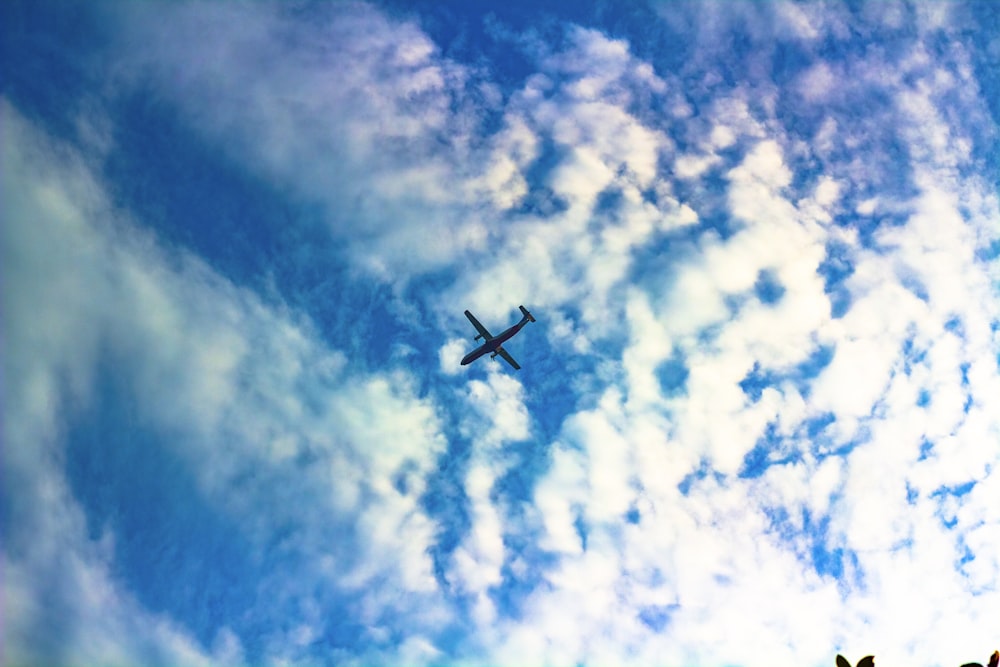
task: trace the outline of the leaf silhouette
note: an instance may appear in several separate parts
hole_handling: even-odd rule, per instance
[[[866,656],[857,663],[857,667],[874,667],[874,656]]]
[[[850,663],[841,655],[839,653],[836,657],[836,663],[837,667],[851,667]]]
[[[989,663],[989,667],[996,667],[1000,666],[1000,651],[994,651],[990,659]]]
[[[981,663],[966,663],[961,666],[962,667],[983,667]]]

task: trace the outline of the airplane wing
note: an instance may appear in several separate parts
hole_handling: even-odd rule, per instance
[[[508,363],[516,370],[520,370],[520,366],[518,364],[513,358],[502,346],[497,349],[497,353]]]
[[[476,329],[479,334],[487,341],[493,338],[493,337],[488,331],[472,314],[469,310],[464,310],[466,316]]]

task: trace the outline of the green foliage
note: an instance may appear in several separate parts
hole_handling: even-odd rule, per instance
[[[857,667],[874,667],[874,656],[866,656],[857,663]],[[836,657],[836,663],[837,667],[851,667],[849,661],[841,655],[839,653]]]
[[[856,667],[874,667],[874,656],[866,656],[859,661]],[[994,651],[990,659],[987,667],[1000,667],[1000,651]],[[851,667],[850,662],[839,653],[836,657],[836,667]],[[960,667],[983,667],[982,663],[965,663]]]
[[[988,663],[988,667],[998,667],[1000,664],[1000,651],[994,651]],[[981,663],[967,663],[961,666],[964,667],[982,667]],[[839,667],[839,661],[837,666]]]

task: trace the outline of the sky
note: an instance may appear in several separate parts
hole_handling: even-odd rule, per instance
[[[0,137],[3,400],[0,664],[60,666],[509,665],[819,666],[872,654],[886,667],[983,663],[1000,641],[1000,5],[988,2],[488,2],[484,0],[352,2],[77,2],[16,0],[0,3]],[[521,303],[537,318],[505,346],[523,370],[487,358],[459,365],[475,344],[466,308],[495,334],[517,321]]]

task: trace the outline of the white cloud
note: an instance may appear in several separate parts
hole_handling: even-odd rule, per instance
[[[269,581],[243,584],[284,586],[283,577],[318,576],[345,591],[369,586],[376,600],[385,586],[410,594],[421,615],[414,634],[441,621],[429,552],[437,528],[418,501],[444,443],[434,406],[416,396],[409,377],[401,372],[362,376],[348,373],[342,355],[320,344],[309,324],[265,306],[254,296],[227,283],[190,256],[167,254],[152,238],[117,216],[79,158],[63,147],[49,143],[11,107],[4,106],[4,196],[13,214],[3,236],[10,279],[4,286],[8,318],[5,376],[19,399],[5,406],[5,441],[10,443],[7,474],[23,480],[9,490],[24,507],[4,549],[6,592],[17,601],[8,654],[31,662],[62,659],[47,652],[39,634],[53,610],[36,609],[32,603],[52,587],[67,601],[65,652],[84,662],[136,665],[161,650],[171,663],[206,664],[214,660],[175,622],[147,611],[109,575],[118,556],[113,546],[102,551],[87,537],[82,508],[72,496],[62,466],[67,426],[80,409],[102,398],[91,393],[100,346],[108,350],[116,373],[128,378],[138,411],[158,429],[174,433],[168,444],[197,480],[199,490],[215,510],[236,520],[254,548],[266,550],[290,519],[303,528],[290,544],[309,564],[305,571],[269,573]],[[289,646],[271,643],[276,656],[309,648],[303,637],[322,630],[289,634]],[[346,545],[328,526],[345,522],[356,527],[358,539]],[[239,656],[232,635],[219,636],[219,655]],[[305,467],[295,462],[305,454],[316,462]],[[66,578],[53,581],[52,572],[63,569]]]
[[[972,258],[976,248],[986,247],[984,221],[957,215],[954,201],[975,199],[978,186],[952,180],[918,181],[924,192],[917,198],[890,202],[893,192],[859,200],[850,174],[823,173],[794,204],[793,169],[783,156],[784,136],[760,136],[769,123],[731,105],[715,112],[744,119],[735,140],[752,144],[743,163],[730,169],[729,205],[744,225],[726,238],[706,234],[667,266],[660,281],[629,292],[625,302],[630,339],[623,355],[626,394],[567,418],[548,473],[537,486],[535,498],[545,532],[542,545],[561,559],[528,603],[531,628],[512,624],[505,628],[503,656],[512,661],[530,655],[561,663],[592,658],[608,648],[620,663],[636,656],[742,664],[826,661],[816,646],[863,645],[887,660],[932,655],[940,662],[963,652],[963,643],[987,633],[988,598],[969,599],[969,585],[983,586],[996,571],[995,558],[974,558],[967,581],[955,572],[959,534],[940,525],[939,486],[975,481],[977,500],[951,499],[947,517],[966,515],[977,545],[996,524],[995,514],[977,502],[993,484],[995,453],[980,444],[996,439],[997,421],[975,408],[996,395],[996,300],[986,287],[992,269]],[[830,240],[846,246],[854,272],[845,282],[852,299],[846,314],[834,320],[819,268]],[[793,375],[823,345],[833,357],[817,378],[770,382],[753,403],[738,385],[757,361],[763,369]],[[883,226],[868,249],[856,233],[833,226],[841,206],[871,217],[881,210],[914,211],[900,224]],[[776,451],[793,459],[744,482],[733,477],[771,423]],[[653,370],[678,349],[689,372],[682,397],[665,398]],[[623,606],[623,599],[679,603],[657,634],[634,622],[637,606]],[[951,131],[925,124],[904,128],[917,147],[929,140],[934,150],[911,153],[919,161],[946,145]],[[774,305],[749,298],[762,270],[773,271],[785,291]],[[934,638],[931,629],[956,615],[967,619],[955,639]],[[947,170],[970,159],[961,142],[952,153],[932,161]],[[816,574],[813,557],[825,551],[840,577]],[[685,498],[676,486],[705,463],[710,467],[703,479],[693,476]],[[812,440],[812,421],[828,412],[836,417]],[[807,534],[802,511],[810,512],[813,532],[826,516],[829,526],[816,535]],[[637,525],[611,519],[632,507],[639,508]],[[830,453],[853,438],[861,443],[844,458]],[[984,382],[977,390],[963,388],[973,367]],[[932,108],[936,102],[904,98],[905,109]],[[638,586],[639,573],[656,569],[655,585]],[[769,510],[785,511],[787,526],[773,525]],[[830,144],[839,122],[830,117],[823,126]],[[963,331],[961,337],[944,328],[956,316]],[[924,592],[918,605],[904,592],[918,587]],[[808,620],[788,615],[794,608],[816,614]],[[921,460],[923,439],[934,442],[932,452]],[[585,591],[566,582],[590,581]],[[895,80],[880,80],[878,85],[891,90]],[[717,627],[731,629],[720,643]],[[930,403],[917,405],[925,389]],[[745,624],[750,609],[757,623]]]
[[[187,664],[211,664],[211,656],[199,648],[187,633],[168,620],[146,610],[116,584],[108,551],[114,539],[88,539],[85,519],[58,464],[63,458],[60,446],[74,407],[91,400],[91,380],[99,342],[104,334],[97,319],[114,311],[115,299],[95,298],[95,288],[107,281],[107,268],[115,253],[104,240],[119,230],[100,214],[109,210],[98,185],[89,177],[78,156],[48,143],[3,99],[3,197],[9,217],[3,231],[5,328],[4,375],[9,395],[4,404],[4,499],[17,521],[7,527],[3,552],[6,658],[12,662],[129,665],[156,657]]]
[[[796,37],[806,40],[814,40],[818,38],[820,34],[811,18],[805,9],[798,5],[790,3],[777,3],[774,7],[775,12],[783,28],[790,30]]]
[[[461,340],[451,340],[439,349],[439,362],[441,370],[448,375],[455,375],[460,371],[461,367],[460,363],[466,352],[471,348],[468,344]]]
[[[724,125],[717,125],[712,130],[710,137],[711,143],[715,148],[722,149],[728,148],[736,142],[736,138],[732,129]]]
[[[476,183],[495,183],[508,194],[496,193],[500,201],[515,201],[518,183],[503,181],[503,166],[492,166],[481,175],[474,134],[480,112],[470,106],[471,98],[489,99],[476,72],[442,57],[434,43],[411,22],[393,21],[365,4],[314,9],[309,21],[297,20],[281,7],[207,7],[187,2],[160,13],[129,7],[125,27],[144,44],[141,52],[128,51],[123,86],[149,77],[210,141],[220,144],[237,160],[296,195],[324,205],[331,233],[348,241],[358,261],[390,282],[452,259],[458,253],[483,246],[487,234],[473,214],[482,193]],[[207,31],[214,36],[210,41],[198,37]]]
[[[533,160],[537,158],[539,139],[532,131],[524,119],[517,116],[507,117],[505,128],[494,137],[491,156],[484,174],[475,184],[489,195],[495,207],[500,210],[511,209],[518,205],[528,193],[528,186],[524,173]]]
[[[825,102],[838,87],[838,76],[828,63],[822,61],[817,63],[803,73],[800,78],[798,87],[801,94],[811,102]]]
[[[568,29],[566,50],[557,53],[541,45],[531,53],[540,71],[506,99],[489,97],[502,106],[503,128],[493,136],[479,137],[478,89],[490,86],[483,73],[446,59],[413,23],[388,20],[373,9],[359,6],[320,13],[306,28],[280,12],[216,9],[205,15],[196,6],[184,5],[164,15],[131,11],[139,31],[158,26],[140,62],[210,138],[238,139],[240,158],[293,191],[327,204],[333,232],[348,239],[351,258],[392,283],[459,259],[475,266],[483,287],[473,290],[472,306],[487,319],[504,315],[489,297],[501,279],[510,298],[549,307],[588,294],[594,299],[585,316],[592,326],[605,321],[606,293],[625,277],[633,249],[659,230],[690,223],[690,212],[666,192],[655,205],[641,194],[656,183],[660,160],[672,144],[662,132],[648,124],[656,98],[669,90],[648,64],[632,56],[627,45],[592,30]],[[620,190],[628,208],[617,223],[608,219],[588,238],[580,235],[592,217],[598,195],[605,189]],[[547,137],[561,154],[541,184],[548,190],[531,193],[526,179],[529,168],[540,157],[541,137]],[[536,195],[568,206],[557,224],[510,212]],[[177,36],[204,29],[207,20],[218,36],[211,44],[180,51],[172,48]],[[568,272],[553,263],[586,275],[583,283],[566,284]],[[178,67],[186,73],[179,83],[168,75]]]
[[[465,427],[469,436],[474,437],[481,446],[488,449],[498,447],[507,442],[527,439],[529,435],[530,418],[524,404],[522,385],[508,374],[499,371],[489,373],[487,381],[470,380],[462,390],[467,392],[466,401],[475,412]],[[492,363],[503,363],[498,360]]]
[[[495,623],[497,613],[488,589],[500,584],[502,579],[500,570],[504,562],[503,525],[499,510],[490,499],[496,479],[493,467],[479,464],[470,469],[466,480],[465,489],[471,501],[472,527],[467,537],[452,555],[453,563],[449,575],[451,582],[459,587],[462,592],[475,596],[473,611],[474,621],[483,628]]]
[[[719,164],[720,160],[718,156],[714,155],[682,155],[675,160],[674,168],[674,172],[679,178],[686,179],[693,179],[702,176],[706,171]]]
[[[355,257],[395,281],[437,266],[459,268],[442,302],[467,304],[485,322],[503,323],[519,301],[551,313],[544,326],[558,356],[567,345],[600,369],[577,379],[579,408],[564,418],[554,442],[531,442],[548,456],[516,522],[496,483],[521,462],[510,446],[535,436],[522,383],[494,366],[481,378],[425,394],[407,373],[356,374],[346,357],[325,346],[309,323],[263,303],[185,254],[169,254],[113,213],[83,165],[53,169],[51,151],[21,120],[5,142],[5,173],[33,173],[4,195],[46,223],[5,230],[5,312],[15,324],[4,366],[19,419],[5,419],[5,441],[44,443],[43,453],[58,454],[73,405],[90,402],[97,349],[107,339],[137,389],[138,403],[159,426],[182,424],[181,454],[199,462],[199,482],[211,504],[237,519],[257,547],[278,535],[280,521],[300,514],[303,528],[288,541],[305,562],[294,578],[279,572],[265,583],[307,609],[317,586],[356,593],[364,636],[391,658],[419,663],[444,659],[434,634],[460,615],[434,574],[471,601],[459,620],[478,632],[451,657],[495,663],[822,664],[834,646],[864,646],[887,662],[946,662],[991,631],[996,596],[997,453],[983,444],[1000,440],[996,265],[977,258],[998,239],[996,193],[970,171],[974,143],[947,108],[956,100],[982,119],[982,104],[953,51],[937,60],[918,44],[896,56],[866,53],[814,66],[794,85],[816,103],[873,91],[891,102],[867,119],[832,108],[802,137],[775,110],[782,96],[766,81],[714,96],[689,120],[691,151],[678,155],[656,110],[678,108],[668,90],[681,85],[632,55],[628,44],[591,30],[570,29],[563,52],[532,41],[537,74],[507,96],[482,94],[503,129],[484,139],[471,98],[490,85],[485,74],[447,60],[414,23],[391,21],[369,7],[340,8],[304,29],[268,9],[191,6],[166,16],[169,39],[212,25],[221,37],[180,55],[156,39],[145,63],[159,83],[178,73],[168,94],[215,139],[261,138],[236,153],[297,194],[352,206],[359,222],[342,233]],[[42,538],[27,556],[5,543],[4,559],[20,637],[39,610],[32,600],[44,575],[68,562],[79,627],[89,631],[80,655],[125,663],[154,645],[185,662],[241,659],[238,637],[220,630],[215,655],[135,602],[107,574],[114,558],[113,536],[95,545],[57,465],[18,446],[8,464],[38,483],[17,506]],[[744,18],[753,44],[842,36],[841,15],[822,6],[705,5],[696,25],[705,48]],[[420,502],[449,436],[471,441],[468,465],[456,475],[468,501],[469,526],[440,564],[431,559],[439,528]],[[302,660],[328,621],[314,611],[300,613],[266,639],[270,657]],[[844,249],[846,309],[834,316],[821,267],[832,241]],[[894,164],[920,194],[870,186],[885,181],[877,151],[886,135],[903,146]],[[516,615],[497,603],[506,572],[529,571],[543,583],[524,593]],[[438,350],[439,378],[453,383],[467,344],[451,339]],[[535,539],[548,558],[536,563],[504,544],[509,536]],[[674,357],[685,367],[682,388],[662,387],[661,363]],[[893,6],[863,10],[884,26],[903,26],[903,15]],[[710,168],[728,178],[723,192],[706,192],[699,180]],[[725,230],[704,231],[700,214],[714,205]],[[744,471],[747,456],[764,442],[767,467]],[[44,549],[57,535],[69,535],[65,560]],[[237,490],[233,481],[249,468],[269,473]],[[280,50],[274,44],[301,41],[334,47]],[[456,410],[458,434],[438,414],[443,404]],[[341,523],[360,533],[357,543],[340,545]],[[18,639],[13,654],[32,661],[29,640]],[[135,643],[117,643],[135,618]],[[757,294],[768,279],[778,294],[773,300]],[[948,23],[932,16],[919,21],[938,30]],[[963,496],[948,489],[974,483]]]

